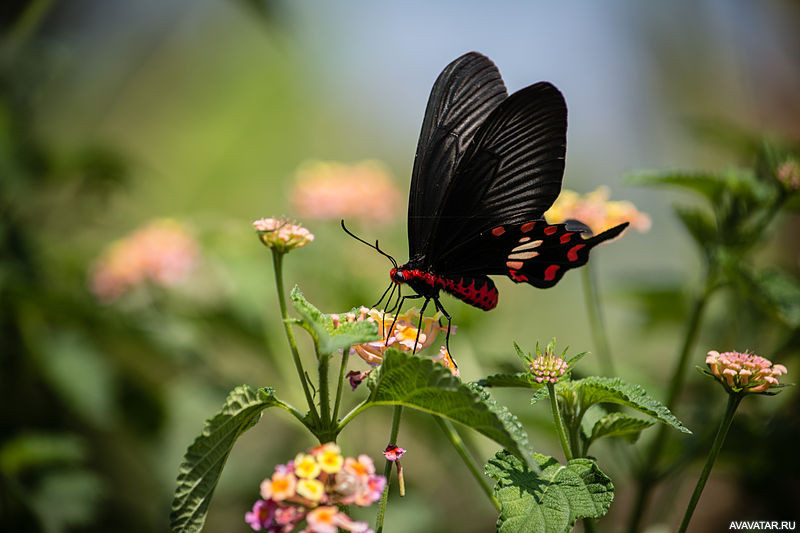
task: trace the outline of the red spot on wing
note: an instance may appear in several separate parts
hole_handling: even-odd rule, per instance
[[[554,234],[558,229],[557,226],[548,226],[543,229],[544,234],[546,235],[550,235]]]
[[[576,261],[578,260],[578,256],[577,254],[579,250],[586,246],[585,244],[577,244],[570,249],[567,254],[569,261]]]
[[[524,282],[528,281],[528,277],[519,273],[517,270],[509,270],[509,276],[513,281],[518,282]]]
[[[573,234],[573,233],[569,232],[571,233],[566,233],[561,236],[560,239],[560,243],[563,244],[569,242]]]
[[[500,226],[490,230],[493,235],[498,237],[505,233],[505,228],[501,226]]]
[[[557,265],[554,264],[547,267],[544,274],[544,280],[547,281],[552,281],[555,277],[556,274],[560,267],[561,266]]]
[[[520,229],[522,233],[527,233],[531,231],[534,227],[535,226],[535,222],[529,222],[524,224],[523,224]]]

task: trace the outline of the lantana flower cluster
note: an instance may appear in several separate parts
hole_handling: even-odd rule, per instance
[[[110,303],[116,300],[132,289],[147,282],[160,286],[171,286],[183,282],[197,266],[199,255],[199,246],[188,232],[178,221],[171,219],[157,219],[127,236],[111,244],[93,265],[89,277],[90,289],[101,302]]]
[[[631,226],[641,232],[649,230],[651,221],[648,215],[639,211],[630,201],[610,201],[610,190],[604,186],[583,196],[571,190],[563,190],[549,210],[545,212],[545,218],[550,223],[562,223],[568,220],[577,220],[587,225],[594,235],[602,232],[625,222],[629,222]]]
[[[729,392],[742,393],[762,393],[771,388],[779,385],[778,377],[787,373],[787,369],[784,365],[772,363],[769,359],[750,353],[728,352],[721,353],[713,350],[708,352],[706,362],[712,374]]]
[[[382,363],[383,355],[388,348],[392,347],[408,352],[419,352],[432,345],[440,332],[447,333],[448,327],[440,324],[441,313],[437,313],[431,317],[422,317],[422,324],[420,329],[420,313],[416,308],[412,308],[407,311],[396,316],[378,309],[362,307],[356,312],[351,312],[343,315],[335,314],[331,315],[334,327],[338,327],[341,323],[369,320],[377,323],[382,339],[366,343],[353,347],[352,351],[358,354],[365,361],[374,367]],[[454,375],[458,376],[459,372],[445,345],[440,347],[439,353],[433,358],[449,369]],[[353,388],[365,378],[369,371],[360,373],[352,371],[349,375]],[[455,326],[450,326],[450,333],[455,332]]]
[[[256,230],[261,241],[270,248],[280,253],[286,253],[295,248],[302,247],[314,240],[314,235],[306,228],[284,217],[279,218],[263,218],[253,222],[253,226]]]
[[[272,476],[261,483],[260,490],[261,497],[245,516],[245,521],[256,531],[264,530],[270,533],[287,533],[293,531],[305,521],[305,526],[299,533],[335,533],[341,529],[345,531],[362,532],[371,531],[366,523],[351,520],[339,507],[351,505],[368,506],[379,500],[386,483],[386,478],[375,473],[374,463],[370,457],[362,454],[357,458],[343,457],[339,447],[332,442],[311,449],[306,453],[299,453],[292,461],[276,467]]]
[[[291,194],[292,203],[297,212],[303,216],[319,220],[337,220],[345,218],[355,218],[367,221],[387,222],[393,220],[399,212],[399,207],[402,203],[402,198],[387,169],[380,162],[369,160],[350,165],[334,162],[309,162],[300,167],[296,175],[297,184]]]
[[[528,365],[534,376],[534,379],[539,383],[547,382],[556,383],[559,377],[565,373],[568,367],[567,362],[547,351],[546,353],[538,356]]]

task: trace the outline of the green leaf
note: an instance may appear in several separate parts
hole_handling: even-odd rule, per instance
[[[507,373],[490,375],[478,381],[478,385],[485,387],[510,387],[532,389],[539,389],[545,386],[545,384],[536,382],[533,378],[531,372],[522,372],[518,373]]]
[[[800,283],[786,273],[776,269],[772,269],[759,273],[755,273],[739,264],[731,270],[736,274],[734,278],[738,285],[743,288],[750,298],[763,309],[777,318],[793,329],[800,327]]]
[[[705,209],[685,207],[686,206],[675,206],[674,209],[676,214],[697,244],[701,249],[708,250],[712,244],[718,242],[718,236],[715,222]]]
[[[629,175],[625,178],[633,185],[657,186],[660,185],[677,186],[698,193],[713,203],[719,196],[722,192],[725,186],[725,182],[720,176],[711,173],[676,171],[655,171]]]
[[[512,342],[515,349],[516,355],[524,362],[522,363],[528,364],[530,361],[530,356],[523,351],[516,342]]]
[[[206,422],[203,431],[188,449],[179,468],[178,483],[173,500],[170,521],[172,531],[184,533],[201,531],[211,498],[228,456],[237,438],[257,423],[264,409],[284,404],[273,395],[273,389],[267,388],[256,390],[246,385],[242,385],[231,391],[222,410]]]
[[[583,518],[599,518],[606,514],[614,497],[614,488],[611,481],[592,460],[584,458],[573,459],[564,466],[551,457],[535,454],[535,459],[542,471],[537,473],[530,470],[516,458],[503,450],[490,460],[486,467],[486,474],[498,481],[493,490],[502,507],[497,525],[500,533],[563,533],[571,530],[577,520]]]
[[[372,321],[344,322],[335,328],[331,316],[324,314],[306,300],[296,285],[291,292],[290,298],[295,309],[302,318],[306,328],[311,332],[320,354],[328,355],[338,350],[380,339],[377,323]]]
[[[532,397],[530,401],[531,405],[535,405],[537,403],[541,400],[549,397],[549,389],[545,386],[536,391]],[[561,383],[560,382],[556,384],[557,389]]]
[[[611,378],[594,376],[568,383],[565,387],[577,391],[580,399],[580,405],[584,410],[597,403],[613,403],[627,406],[652,417],[684,433],[691,433],[669,410],[666,406],[649,395],[641,386],[628,383],[619,378]]]
[[[467,426],[490,438],[528,463],[532,465],[532,454],[526,433],[517,418],[505,407],[497,405],[488,392],[476,384],[464,384],[442,365],[430,359],[412,355],[390,348],[385,354],[377,376],[368,383],[372,390],[368,405],[403,405],[433,414]]]
[[[595,441],[604,437],[620,437],[632,443],[638,439],[641,431],[653,425],[655,421],[649,420],[645,420],[628,416],[618,412],[614,412],[602,417],[594,424],[591,434],[586,445],[586,450]]]

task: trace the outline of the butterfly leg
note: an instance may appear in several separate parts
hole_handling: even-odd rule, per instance
[[[396,286],[394,283],[390,283],[390,284],[376,303],[371,306],[371,308],[376,308],[381,304],[388,293]],[[389,302],[393,296],[393,292],[389,298]]]
[[[425,300],[421,308],[420,313],[420,317],[416,336],[412,351],[413,355],[416,351],[418,343],[423,324],[424,312],[427,306],[431,299],[429,296]]]
[[[446,342],[445,344],[448,354],[450,353],[449,342],[450,335],[450,331],[452,326],[451,321],[451,316],[445,309],[441,303],[438,298],[434,298],[434,303],[436,307],[437,311],[440,311],[448,321],[448,324],[446,336]],[[453,364],[456,365],[455,361],[453,358]]]
[[[406,296],[402,296],[399,301],[397,307],[392,309],[396,309],[397,311],[394,315],[394,317],[386,337],[385,346],[388,346],[388,341],[389,337],[394,329],[398,316],[402,308],[403,303],[408,299],[415,299],[423,297],[417,294],[418,295]],[[426,299],[425,305],[427,305],[427,301]]]

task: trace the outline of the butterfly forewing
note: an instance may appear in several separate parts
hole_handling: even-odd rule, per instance
[[[445,193],[449,188],[458,164],[486,116],[506,98],[507,93],[499,72],[491,60],[480,54],[472,52],[460,57],[447,66],[435,82],[428,103],[417,149],[412,176],[408,215],[409,248],[411,257],[419,256],[426,246],[435,226],[436,217]]]
[[[461,159],[436,214],[437,223],[434,227],[425,255],[430,268],[438,272],[453,268],[453,255],[462,255],[473,239],[494,227],[536,220],[550,207],[560,191],[566,145],[566,105],[560,92],[549,83],[541,82],[521,90],[507,98],[488,115]],[[472,253],[481,253],[473,248]]]

